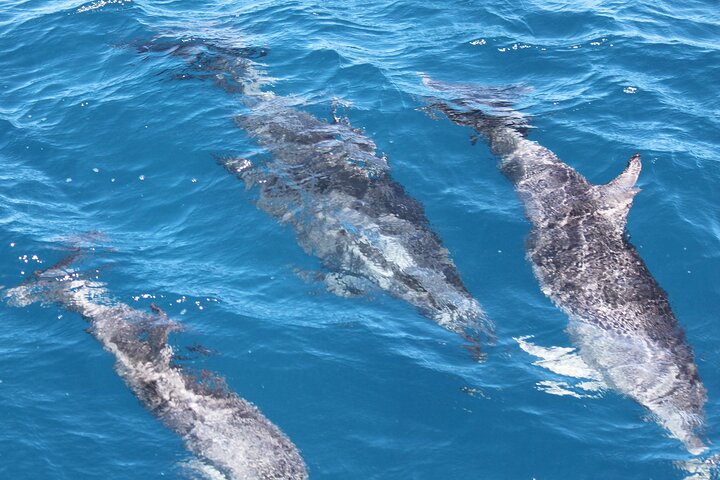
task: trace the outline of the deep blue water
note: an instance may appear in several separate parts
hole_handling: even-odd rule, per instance
[[[196,341],[217,354],[188,361],[223,375],[232,389],[254,403],[296,443],[314,479],[677,479],[685,475],[674,463],[689,456],[638,404],[611,391],[592,399],[551,395],[538,389],[537,382],[559,378],[535,365],[512,338],[531,334],[540,346],[569,346],[565,317],[542,293],[523,254],[529,225],[511,185],[495,167],[496,160],[482,141],[472,146],[468,130],[425,115],[418,71],[447,81],[532,87],[520,101],[533,122],[532,136],[593,182],[605,183],[619,173],[632,153],[641,151],[645,163],[627,229],[649,269],[665,290],[693,348],[708,394],[706,439],[720,442],[720,215],[720,99],[720,19],[715,1],[577,2],[571,6],[555,1],[339,2],[144,1],[2,0],[0,9],[0,285],[16,286],[33,271],[63,258],[74,245],[94,245],[94,255],[108,265],[100,274],[116,299],[142,309],[154,301],[187,328],[172,339],[178,350]],[[394,178],[424,205],[431,224],[449,250],[467,286],[497,326],[497,340],[484,363],[472,362],[459,338],[427,320],[406,303],[379,292],[359,299],[338,298],[300,273],[322,270],[321,262],[302,251],[292,231],[253,206],[253,194],[216,164],[215,157],[253,150],[253,142],[231,122],[239,100],[208,81],[174,79],[178,58],[143,55],[134,47],[160,35],[177,38],[231,38],[268,51],[259,61],[274,93],[294,97],[315,116],[329,120],[335,98],[347,105],[341,111],[388,155]],[[113,358],[88,334],[84,320],[55,306],[3,307],[0,337],[0,478],[179,478],[184,474],[179,464],[191,458],[180,440],[143,408],[113,370]]]

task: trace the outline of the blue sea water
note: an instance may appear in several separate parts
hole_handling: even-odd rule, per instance
[[[0,1],[0,283],[7,288],[20,284],[30,273],[64,258],[74,246],[85,246],[107,265],[100,274],[115,298],[142,310],[154,301],[186,328],[172,338],[178,351],[197,342],[215,353],[187,360],[193,367],[221,373],[233,390],[254,403],[299,446],[313,479],[679,479],[685,476],[675,463],[690,457],[637,403],[610,391],[588,398],[550,395],[536,384],[560,378],[532,364],[513,338],[529,335],[544,346],[569,346],[565,317],[542,293],[523,254],[528,227],[522,206],[486,145],[471,143],[468,130],[426,115],[418,71],[445,81],[532,87],[518,102],[532,120],[531,136],[595,183],[605,183],[619,173],[633,152],[643,153],[644,167],[627,229],[649,269],[665,290],[693,348],[708,395],[705,436],[715,454],[720,440],[720,107],[720,18],[715,1],[557,2],[552,0],[419,2],[167,0],[149,1],[4,0]],[[254,142],[232,123],[240,101],[209,81],[177,79],[178,58],[144,55],[135,47],[157,38],[230,38],[267,51],[258,61],[273,93],[296,98],[314,116],[331,120],[333,103],[388,156],[394,178],[424,205],[431,224],[449,250],[467,286],[497,326],[497,341],[482,364],[472,361],[459,338],[427,320],[406,303],[379,292],[360,298],[339,298],[301,273],[323,270],[297,243],[293,232],[253,206],[253,194],[216,164],[215,157],[252,150]],[[54,305],[16,309],[3,304],[0,344],[0,479],[182,478],[189,456],[181,440],[144,409],[114,372],[113,359],[86,331],[86,322]]]

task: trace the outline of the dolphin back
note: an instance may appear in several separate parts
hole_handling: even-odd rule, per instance
[[[257,206],[282,223],[292,226],[299,243],[307,253],[320,259],[327,272],[326,281],[330,292],[345,296],[358,295],[367,286],[378,288],[413,305],[422,314],[447,329],[469,339],[483,336],[492,337],[493,328],[476,299],[467,290],[449,253],[431,227],[421,203],[414,198],[393,178],[386,158],[362,129],[351,126],[348,119],[339,117],[334,109],[331,121],[318,118],[300,108],[302,100],[248,87],[265,84],[256,63],[232,50],[216,47],[210,41],[164,50],[185,60],[188,78],[204,76],[206,71],[212,72],[212,78],[226,79],[217,85],[229,93],[242,93],[237,97],[245,108],[234,121],[262,149],[262,153],[223,159],[223,166],[257,193]],[[228,84],[240,85],[244,88],[227,88]]]
[[[654,278],[626,234],[627,215],[639,190],[636,186],[642,167],[639,153],[632,155],[625,168],[615,179],[604,185],[593,185],[548,149],[528,138],[525,117],[512,109],[512,94],[503,89],[489,89],[468,84],[454,85],[435,81],[425,77],[424,84],[439,93],[441,98],[432,100],[431,105],[446,114],[451,121],[472,128],[487,140],[491,149],[499,158],[499,167],[514,185],[532,225],[526,254],[542,290],[570,319],[568,330],[585,364],[595,369],[605,383],[651,410],[658,422],[685,445],[691,454],[701,454],[706,448],[699,435],[704,423],[705,388],[700,379],[691,348],[671,308],[667,295]]]
[[[293,442],[256,407],[230,390],[222,378],[211,372],[191,372],[182,367],[168,341],[169,334],[180,329],[179,325],[172,321],[154,304],[151,312],[140,311],[109,297],[104,284],[64,263],[37,274],[33,279],[7,291],[6,296],[11,305],[24,306],[34,302],[55,303],[70,311],[80,314],[90,323],[90,332],[116,360],[115,369],[146,409],[181,436],[188,450],[195,455],[196,461],[189,464],[228,479],[306,479],[308,474],[303,460]]]

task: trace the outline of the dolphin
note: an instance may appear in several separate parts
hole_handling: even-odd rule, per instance
[[[298,101],[261,90],[264,82],[249,56],[235,55],[237,49],[223,48],[199,42],[172,47],[160,41],[157,47],[142,47],[141,52],[165,51],[184,58],[191,71],[173,77],[211,79],[228,93],[239,93],[245,111],[234,120],[263,150],[265,161],[258,162],[246,157],[226,158],[220,160],[228,171],[259,192],[257,206],[282,223],[292,226],[299,243],[307,253],[318,258],[329,272],[325,279],[329,291],[342,296],[358,296],[374,286],[413,305],[425,316],[470,342],[474,353],[478,353],[479,337],[486,335],[491,339],[493,327],[477,300],[470,294],[448,252],[430,226],[422,205],[393,179],[386,158],[377,154],[375,142],[335,114],[333,122],[321,120],[297,108]]]
[[[180,366],[168,341],[169,333],[179,329],[179,325],[170,320],[156,305],[151,306],[152,312],[141,311],[109,298],[104,284],[91,278],[96,274],[87,274],[72,268],[70,258],[38,273],[24,283],[5,292],[10,305],[21,307],[37,302],[59,304],[66,310],[79,314],[90,323],[89,331],[116,360],[115,369],[144,407],[182,438],[187,448],[197,458],[189,466],[214,478],[253,480],[303,480],[308,478],[307,470],[298,450],[288,437],[262,414],[258,408],[228,389],[222,378],[211,372],[203,371],[201,376],[194,375]]]
[[[627,215],[638,189],[636,185],[641,169],[641,156],[633,154],[622,173],[605,185],[593,185],[574,169],[560,160],[553,152],[527,137],[528,127],[525,117],[508,107],[515,92],[510,89],[487,90],[476,85],[452,85],[423,76],[423,83],[443,97],[433,99],[431,107],[443,112],[454,123],[472,128],[489,143],[490,149],[499,159],[499,168],[515,187],[532,227],[527,243],[527,256],[543,292],[569,317],[568,334],[578,347],[580,359],[598,373],[585,376],[628,396],[650,410],[659,423],[684,445],[691,454],[702,454],[707,448],[697,432],[703,426],[706,390],[699,376],[692,351],[663,291],[626,235]]]

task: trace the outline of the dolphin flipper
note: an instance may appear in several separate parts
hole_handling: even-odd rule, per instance
[[[356,297],[364,295],[373,289],[373,284],[366,279],[358,276],[346,273],[338,273],[334,272],[326,274],[324,281],[326,287],[329,292],[341,297]]]
[[[154,314],[150,320],[141,324],[142,329],[147,335],[146,339],[151,348],[156,352],[160,352],[168,343],[169,334],[178,331],[182,330],[181,326],[170,319],[162,309],[154,303],[150,303],[150,308]]]
[[[216,159],[217,163],[225,168],[230,174],[234,175],[239,179],[251,184],[255,183],[256,178],[258,174],[253,164],[249,159],[242,157],[224,157],[218,156]]]

